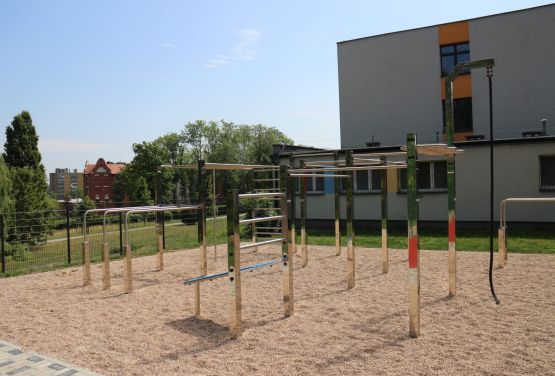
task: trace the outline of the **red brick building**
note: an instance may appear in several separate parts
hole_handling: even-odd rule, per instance
[[[119,174],[125,166],[125,163],[119,162],[118,163],[106,162],[103,158],[99,158],[96,164],[86,164],[84,172],[84,193],[90,197],[95,203],[97,208],[114,207],[113,196],[113,188],[117,174]]]

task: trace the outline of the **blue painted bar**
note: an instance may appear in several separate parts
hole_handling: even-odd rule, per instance
[[[207,280],[211,280],[221,278],[228,276],[228,272],[223,272],[219,273],[209,275],[197,277],[184,281],[183,284],[190,285],[194,283],[202,282]],[[241,268],[241,272],[248,271],[252,271],[256,269],[277,264],[282,260],[280,258],[275,260],[269,261],[253,265],[247,266]]]

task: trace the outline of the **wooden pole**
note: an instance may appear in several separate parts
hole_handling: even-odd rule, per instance
[[[83,286],[87,286],[91,283],[90,266],[90,254],[89,241],[84,241],[83,244],[82,266],[83,274]]]
[[[291,224],[291,228],[290,232],[291,236],[291,243],[292,249],[294,254],[297,254],[296,235],[296,194],[294,184],[290,199]],[[295,168],[295,158],[293,154],[290,154],[290,168],[293,169]],[[287,182],[291,181],[292,184],[293,182],[291,178]]]
[[[334,182],[335,216],[335,236],[336,256],[341,256],[341,244],[340,221],[340,179],[335,177]],[[334,160],[337,161],[339,160],[339,154],[336,150],[334,153]],[[336,172],[336,175],[340,174],[340,172]]]
[[[163,239],[163,235],[161,229],[161,223],[158,223],[157,228],[157,242],[158,254],[157,252],[158,260],[158,271],[162,271],[164,267],[163,258],[164,250]],[[164,215],[163,213],[160,215]]]
[[[103,250],[102,259],[103,263],[102,270],[102,288],[105,290],[110,288],[110,247],[108,243],[107,242],[103,244]]]
[[[291,184],[289,184],[288,171],[287,166],[281,166],[280,171],[280,186],[286,191],[286,196],[282,196],[280,200],[281,214],[283,218],[281,222],[283,242],[282,243],[282,276],[283,298],[283,308],[285,317],[289,317],[293,315],[294,311],[293,282],[293,253],[290,235],[291,223],[288,219],[291,217],[288,211],[288,200],[292,199]]]
[[[348,289],[354,288],[355,284],[355,235],[353,226],[354,214],[354,199],[353,195],[354,173],[353,171],[347,171],[350,178],[346,179],[346,200],[347,222],[347,281]],[[352,151],[347,151],[345,156],[346,158],[346,167],[353,167],[353,155]]]
[[[499,268],[502,268],[506,266],[507,258],[507,253],[506,232],[506,227],[500,227],[498,231],[498,264]]]
[[[251,226],[252,237],[251,239],[252,243],[256,243],[256,238],[257,240],[256,233],[256,223],[252,223]],[[256,211],[254,207],[251,210],[251,218],[255,218],[256,214]],[[255,247],[254,250],[256,252],[258,251],[258,247]]]
[[[132,292],[132,251],[131,246],[127,240],[126,248],[125,249],[124,272],[124,292],[128,294]]]
[[[455,178],[455,163],[454,156],[449,156],[447,160],[448,188],[448,252],[449,292],[449,297],[454,297],[456,294],[456,222],[456,201]]]
[[[382,273],[388,273],[389,269],[389,261],[388,238],[388,196],[387,173],[388,170],[385,169],[380,171],[374,171],[371,173],[381,173],[381,234],[382,256]],[[387,157],[383,156],[380,158],[383,164],[387,164]]]
[[[306,227],[307,213],[306,188],[306,177],[300,178],[300,194],[301,216],[301,267],[306,267],[308,263],[307,231]],[[304,160],[300,160],[300,167],[301,169],[305,168],[305,164]]]
[[[409,292],[409,336],[417,338],[420,334],[419,306],[420,298],[420,275],[419,262],[418,233],[417,229],[418,221],[417,186],[416,173],[416,162],[417,158],[416,149],[416,135],[410,132],[407,136],[407,196],[408,218],[408,242],[409,264],[408,278]]]
[[[205,160],[199,160],[197,164],[197,172],[198,176],[197,183],[197,187],[198,203],[201,209],[198,211],[197,218],[198,237],[200,254],[200,265],[199,269],[201,275],[207,275],[207,249],[206,226],[206,201],[205,188],[206,190],[205,182],[206,177]],[[195,315],[199,317],[201,310],[201,302],[200,285],[198,282],[195,286]]]
[[[239,193],[237,189],[233,189],[227,193],[227,225],[228,247],[228,275],[230,284],[228,305],[229,309],[229,326],[231,339],[236,339],[240,336],[241,330],[241,321],[242,317],[241,310],[241,286],[240,263],[240,240],[239,217]]]

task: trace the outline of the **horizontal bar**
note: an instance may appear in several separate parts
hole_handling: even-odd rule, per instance
[[[342,175],[322,174],[311,174],[307,173],[309,174],[290,174],[291,177],[313,177],[332,178],[350,178],[350,175]]]
[[[279,170],[275,168],[271,168],[273,169],[254,169],[253,171],[256,173],[273,172],[278,172],[279,174]]]
[[[188,285],[214,279],[223,278],[230,274],[227,272],[222,272],[209,275],[197,277],[187,280],[182,283]],[[280,262],[282,260],[274,260],[244,267],[239,270],[244,271],[252,271],[259,268],[270,266],[272,266]]]
[[[272,230],[280,230],[283,228],[279,227],[256,227],[256,229]]]
[[[502,204],[504,202],[555,202],[555,197],[544,197],[542,198],[509,198],[502,200]]]
[[[242,250],[251,248],[255,248],[259,246],[267,245],[269,244],[280,243],[286,240],[285,238],[275,238],[277,239],[272,239],[260,242],[257,242],[244,245],[240,246],[241,251]]]
[[[358,157],[371,157],[390,156],[399,156],[406,155],[406,151],[401,151],[397,152],[393,152],[373,153],[369,153],[353,154],[353,158]]]
[[[254,218],[241,220],[240,219],[239,224],[248,224],[260,222],[264,222],[277,220],[281,220],[285,219],[285,216],[281,215],[277,215],[279,216],[274,216],[264,217]]]
[[[263,168],[271,170],[278,170],[280,166],[266,165],[261,165],[239,164],[217,163],[206,162],[204,166],[205,169],[212,170],[254,170],[258,169]],[[199,164],[189,164],[177,165],[165,164],[158,166],[161,168],[192,169],[197,169]]]
[[[281,192],[269,192],[265,193],[255,193],[239,194],[239,199],[257,198],[262,197],[278,197],[285,196],[285,193]]]
[[[322,168],[306,169],[298,169],[289,171],[292,174],[303,174],[313,172],[342,172],[362,170],[368,170],[393,169],[406,168],[406,165],[379,165],[375,166],[365,166],[343,167]]]
[[[271,179],[267,178],[269,179],[255,179],[252,181],[257,182],[278,182],[281,180],[279,179]]]
[[[271,235],[269,236],[281,235],[281,232],[255,232],[255,235]]]
[[[290,153],[292,154],[294,158],[305,157],[327,156],[333,155],[335,151],[331,151],[329,152],[324,152],[306,153],[301,153],[297,154],[295,153]]]
[[[424,155],[442,155],[447,156],[454,155],[463,151],[464,150],[458,149],[455,147],[450,147],[445,144],[416,144],[417,153]],[[401,150],[406,150],[406,146],[401,146]]]
[[[254,210],[274,210],[279,211],[282,209],[278,207],[269,207],[265,208],[257,207],[259,208],[254,208]]]

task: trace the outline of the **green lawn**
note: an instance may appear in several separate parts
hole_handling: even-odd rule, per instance
[[[1,276],[10,276],[54,269],[81,264],[82,232],[81,228],[72,228],[70,232],[71,242],[71,265],[67,261],[67,241],[64,233],[57,231],[50,236],[48,242],[39,246],[26,254],[24,259],[15,260],[6,256],[6,272]],[[508,229],[508,247],[510,253],[555,253],[555,233],[546,231],[518,230]],[[167,251],[194,248],[198,247],[196,225],[186,225],[177,220],[166,221],[165,234]],[[156,230],[154,221],[139,221],[130,225],[130,241],[134,255],[139,256],[156,254]],[[489,231],[476,231],[460,230],[457,235],[457,249],[468,251],[489,251]],[[428,231],[420,232],[420,248],[432,250],[447,250],[447,235],[445,231]],[[101,261],[102,242],[101,226],[93,223],[89,231],[89,239],[92,263]],[[363,247],[381,247],[380,231],[358,230],[355,239],[356,245]],[[333,246],[335,242],[333,230],[308,230],[308,244]],[[121,257],[120,244],[119,225],[115,223],[108,226],[106,239],[112,248],[111,258],[116,259]],[[389,247],[394,248],[406,249],[406,234],[401,231],[391,231],[389,235]],[[226,243],[226,217],[219,217],[216,221],[216,244]],[[208,245],[214,245],[214,234],[212,218],[209,218],[207,224]],[[342,233],[342,243],[346,247],[346,237]],[[497,251],[497,238],[493,243]],[[297,237],[298,245],[301,237]]]

